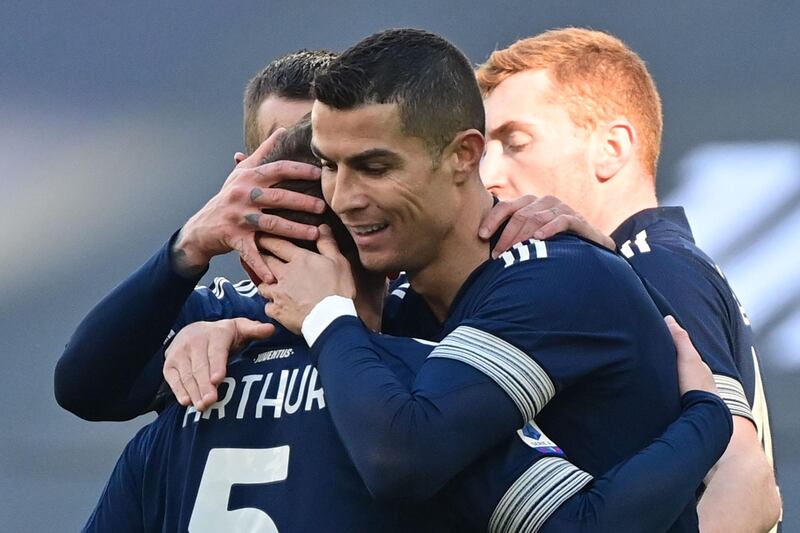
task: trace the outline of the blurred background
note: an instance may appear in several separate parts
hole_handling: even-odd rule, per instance
[[[59,409],[52,396],[52,368],[75,326],[92,305],[157,249],[197,209],[216,192],[231,168],[233,153],[241,148],[241,96],[245,82],[271,58],[301,48],[326,48],[339,51],[372,32],[391,26],[419,26],[449,37],[478,64],[494,49],[555,26],[580,25],[609,31],[626,40],[647,62],[664,98],[665,132],[658,184],[662,202],[686,204],[699,244],[717,259],[744,304],[756,329],[773,425],[776,458],[785,501],[785,531],[800,531],[800,454],[797,410],[800,375],[800,74],[799,3],[758,1],[696,2],[619,2],[531,1],[481,2],[416,0],[393,3],[352,0],[314,2],[48,2],[3,0],[0,10],[0,344],[4,421],[0,439],[0,531],[76,531],[89,515],[123,445],[149,417],[126,423],[87,423]],[[211,274],[242,278],[237,261],[222,257],[212,265]]]

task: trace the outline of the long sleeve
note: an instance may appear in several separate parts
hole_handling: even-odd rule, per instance
[[[543,533],[626,532],[651,532],[668,530],[687,503],[693,501],[704,476],[725,450],[733,429],[731,414],[721,399],[715,395],[700,391],[690,391],[682,397],[683,413],[677,421],[670,425],[663,435],[646,448],[588,484],[557,508],[539,531]],[[537,531],[537,529],[521,529],[498,527],[490,531]],[[524,506],[513,511],[518,514],[524,512]]]
[[[465,364],[442,358],[428,359],[411,388],[400,380],[382,360],[372,336],[355,317],[341,317],[323,333],[322,338],[336,334],[331,343],[321,340],[312,347],[312,358],[316,357],[329,408],[338,431],[368,489],[379,499],[423,500],[431,496],[479,455],[520,427],[523,422],[515,405],[503,390],[484,374]]]
[[[161,347],[202,273],[194,278],[183,278],[173,271],[170,262],[171,239],[155,255],[114,289],[89,312],[74,332],[56,366],[54,378],[55,396],[62,407],[87,420],[126,420],[148,411],[162,382],[161,370],[163,362]]]

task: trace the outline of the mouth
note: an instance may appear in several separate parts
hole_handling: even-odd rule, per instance
[[[381,240],[381,236],[386,234],[389,224],[383,223],[378,223],[374,224],[346,225],[351,234],[357,246],[361,249],[370,247],[371,245],[375,245]]]
[[[378,232],[386,228],[389,224],[372,224],[368,225],[353,225],[348,227],[353,234],[359,236],[365,236],[373,234]]]

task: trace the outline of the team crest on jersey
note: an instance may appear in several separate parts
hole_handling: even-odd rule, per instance
[[[525,444],[544,453],[562,455],[565,453],[551,440],[549,439],[533,421],[529,421],[525,426],[517,431],[518,435]]]
[[[274,349],[263,352],[258,354],[253,357],[253,362],[258,363],[278,359],[288,358],[294,354],[294,348],[283,348],[281,349]]]

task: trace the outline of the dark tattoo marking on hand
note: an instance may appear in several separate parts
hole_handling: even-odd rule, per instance
[[[255,202],[259,197],[263,195],[263,191],[261,188],[255,187],[250,192],[250,201]]]
[[[256,213],[253,213],[245,215],[245,219],[247,223],[255,227],[260,227],[259,224],[259,220],[261,216],[261,215]]]

